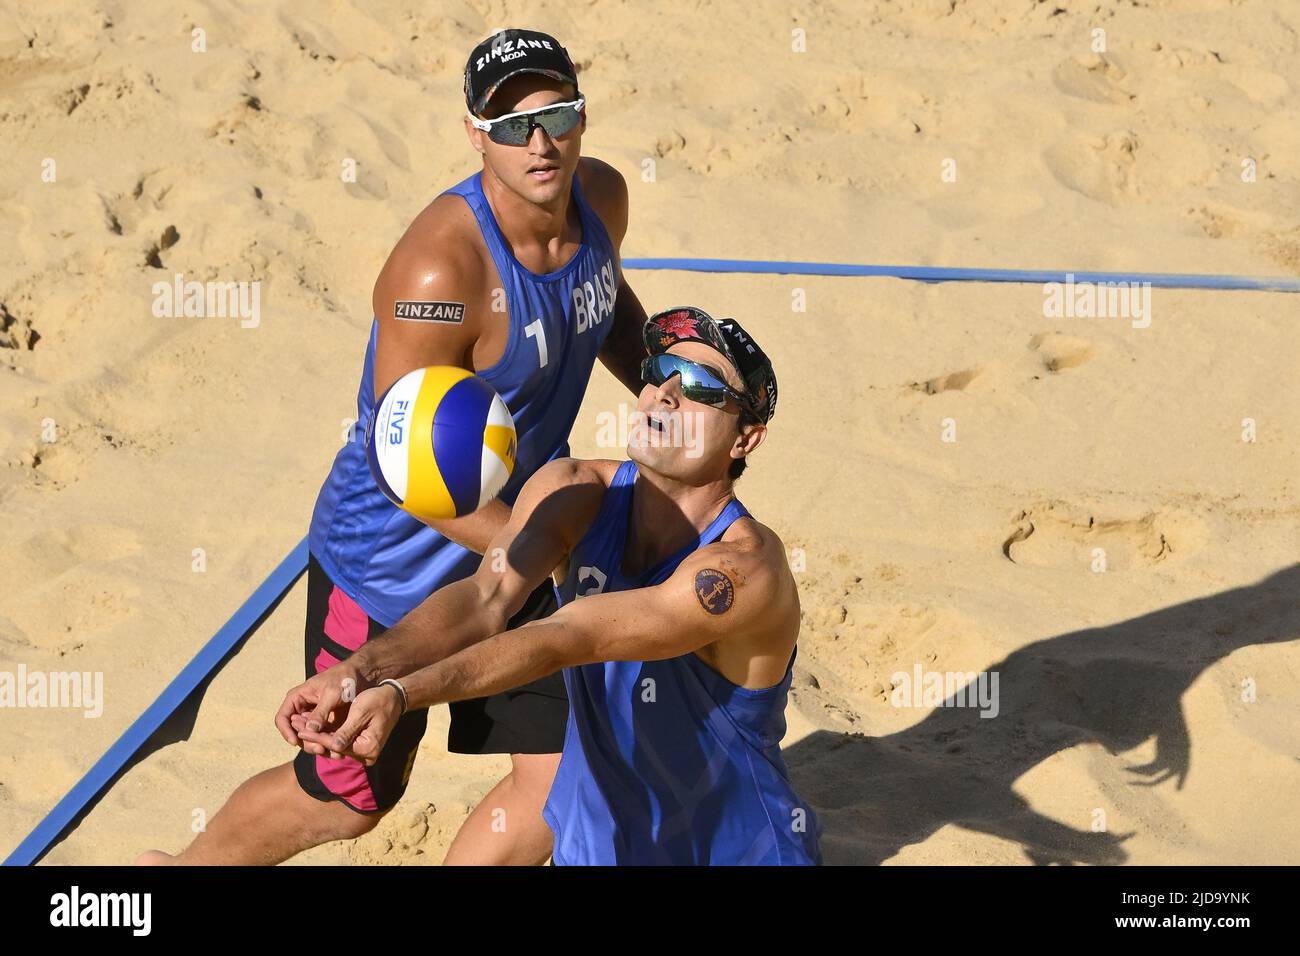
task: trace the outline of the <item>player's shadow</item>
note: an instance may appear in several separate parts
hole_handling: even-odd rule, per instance
[[[1030,644],[987,668],[999,674],[998,716],[984,719],[976,708],[944,706],[906,730],[878,737],[818,731],[783,751],[796,789],[821,817],[826,863],[880,863],[949,824],[1020,843],[1031,862],[1042,864],[1120,864],[1129,857],[1122,845],[1130,833],[1091,831],[1090,808],[1107,802],[1103,795],[1075,794],[1080,824],[1078,828],[1041,815],[1011,789],[1017,779],[1058,752],[1085,743],[1099,743],[1112,754],[1126,752],[1155,736],[1157,753],[1149,763],[1127,767],[1133,785],[1153,785],[1172,780],[1181,789],[1191,766],[1191,742],[1180,699],[1204,670],[1239,648],[1300,638],[1300,567],[1297,563],[1255,584],[1173,606],[1110,626],[1072,632]],[[1242,693],[1235,678],[1222,692],[1235,700]],[[1242,674],[1253,679],[1267,691],[1268,674]]]

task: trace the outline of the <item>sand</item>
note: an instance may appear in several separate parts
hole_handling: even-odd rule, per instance
[[[436,193],[477,168],[460,126],[460,70],[469,48],[496,26],[526,25],[558,34],[579,62],[590,118],[582,148],[625,173],[633,205],[624,254],[1025,268],[1300,275],[1300,5],[1294,2],[1037,2],[581,3],[50,3],[0,12],[0,218],[6,238],[0,273],[0,668],[103,673],[103,711],[0,709],[0,849],[14,847],[185,664],[305,532],[313,502],[354,407],[376,273],[406,224]],[[796,785],[821,815],[828,863],[1300,863],[1300,573],[1298,295],[1153,289],[1149,321],[1045,315],[1042,286],[630,271],[630,283],[650,310],[688,302],[742,319],[775,358],[781,410],[737,493],[790,547],[805,609],[785,753]],[[47,858],[48,863],[120,864],[149,846],[178,851],[244,777],[293,756],[271,724],[282,694],[300,679],[303,581],[208,687],[194,722],[136,764]],[[467,811],[503,772],[507,760],[446,755],[446,709],[435,711],[405,801],[368,837],[302,854],[303,863],[436,864]],[[154,284],[185,279],[261,282],[260,320],[154,316]],[[999,715],[900,697],[913,670],[1000,675]],[[600,443],[602,416],[627,398],[598,370],[572,436],[576,455],[622,457]]]

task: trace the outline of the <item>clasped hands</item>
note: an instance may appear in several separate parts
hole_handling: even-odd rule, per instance
[[[276,715],[275,721],[277,728],[286,741],[308,753],[335,759],[353,757],[368,767],[374,764],[402,714],[403,702],[397,689],[389,685],[373,685],[354,664],[344,661],[325,670],[289,691]]]

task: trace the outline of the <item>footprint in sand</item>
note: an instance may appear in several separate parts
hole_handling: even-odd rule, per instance
[[[1069,58],[1058,65],[1053,72],[1053,84],[1061,91],[1071,96],[1101,103],[1127,103],[1136,98],[1136,94],[1132,94],[1120,88],[1118,84],[1125,78],[1125,72],[1113,62],[1101,54],[1095,53]]]
[[[907,387],[913,390],[920,391],[930,395],[952,390],[960,391],[966,389],[981,373],[981,368],[976,367],[955,372],[929,379],[923,382],[910,382]]]
[[[1255,68],[1245,64],[1234,63],[1224,69],[1230,83],[1255,102],[1270,105],[1283,103],[1291,94],[1291,85],[1285,77],[1276,73]]]
[[[1079,366],[1090,360],[1098,348],[1087,340],[1056,332],[1047,332],[1032,335],[1027,347],[1035,353],[1043,369],[1052,373]],[[977,379],[989,372],[989,366],[974,366],[921,381],[914,381],[905,385],[908,389],[930,395],[935,395],[950,391],[964,391]],[[1000,367],[994,364],[993,369],[997,372]]]
[[[1070,368],[1078,367],[1091,359],[1096,351],[1096,346],[1086,340],[1060,333],[1050,332],[1032,335],[1028,345],[1029,349],[1037,353],[1042,362],[1043,368],[1054,373]]]
[[[1140,144],[1136,134],[1122,129],[1103,136],[1088,137],[1073,135],[1047,148],[1043,155],[1044,162],[1052,176],[1065,187],[1105,204],[1115,206],[1131,201],[1139,193],[1136,177],[1136,159]]]
[[[259,114],[263,113],[263,105],[259,97],[252,95],[244,95],[236,105],[232,106],[207,127],[207,134],[209,138],[221,139],[226,145],[235,145],[240,134],[246,131]]]
[[[160,170],[139,175],[130,193],[98,194],[102,209],[104,225],[112,234],[120,236],[133,236],[151,213],[164,209],[164,201],[177,182],[176,174],[172,171]],[[171,245],[179,236],[173,225],[161,230],[159,238],[151,241],[151,245],[145,254],[147,259]],[[168,238],[168,229],[174,235]]]
[[[225,97],[232,92],[240,90],[251,91],[250,85],[261,78],[261,72],[251,59],[241,58],[233,55],[203,56],[198,67],[191,76],[191,83],[194,90],[206,94],[210,93]]]
[[[390,163],[400,169],[409,172],[411,168],[411,161],[408,149],[402,138],[382,123],[370,116],[362,112],[361,117],[367,127],[373,135],[378,146]]]
[[[59,108],[67,115],[71,115],[85,100],[91,89],[90,85],[84,83],[64,91],[57,95],[55,100]]]
[[[1285,268],[1300,272],[1300,227],[1286,232],[1269,231],[1264,233],[1259,242],[1260,249],[1269,259]]]
[[[1177,557],[1182,558],[1200,549],[1203,537],[1199,522],[1187,515],[1149,512],[1132,519],[1101,517],[1086,509],[1051,502],[1033,506],[1018,513],[1010,530],[1004,534],[1001,548],[1005,557],[1014,564],[1031,567],[1105,571],[1120,571],[1151,567]]]
[[[288,36],[289,41],[313,61],[323,61],[327,63],[334,63],[338,60],[333,52],[343,47],[336,35],[319,20],[308,20],[304,15],[291,15],[285,12],[281,12],[276,16],[280,26]]]
[[[1202,205],[1198,207],[1189,207],[1186,212],[1186,216],[1199,227],[1207,237],[1215,239],[1233,236],[1238,230],[1240,224],[1232,218]]]
[[[848,597],[823,600],[805,610],[801,665],[797,665],[792,701],[802,715],[817,726],[845,731],[861,725],[862,720],[913,720],[917,714],[912,705],[894,701],[894,691],[906,680],[913,680],[916,670],[967,675],[999,655],[992,642],[973,621],[949,608],[852,599]],[[914,707],[930,707],[918,698]]]
[[[31,351],[41,336],[34,327],[30,318],[17,316],[11,313],[5,303],[0,302],[0,349],[10,349],[22,351]]]
[[[20,550],[27,568],[36,579],[48,581],[74,567],[84,563],[100,564],[132,556],[142,551],[139,536],[135,530],[108,524],[84,524],[66,530],[44,531],[31,537],[21,545]]]

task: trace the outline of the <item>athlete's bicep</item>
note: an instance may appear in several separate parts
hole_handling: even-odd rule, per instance
[[[630,198],[626,180],[616,168],[605,164],[606,197],[604,204],[604,223],[616,250],[620,250],[628,228],[630,211]]]
[[[582,157],[579,168],[579,177],[586,200],[599,216],[616,251],[620,249],[627,230],[629,217],[629,191],[625,178],[614,166],[593,157]]]
[[[647,317],[644,308],[623,276],[620,281],[615,304],[612,326],[600,350],[599,357],[603,365],[636,396],[642,391],[641,364],[647,355],[641,333]]]
[[[719,545],[703,548],[688,557],[665,582],[653,587],[588,596],[568,604],[549,619],[564,630],[557,638],[557,649],[565,667],[607,661],[661,660],[676,657],[732,636],[747,635],[770,624],[773,597],[780,591],[777,576],[759,554]]]
[[[646,354],[642,338],[642,330],[648,315],[629,284],[621,264],[621,247],[628,226],[629,210],[628,188],[622,175],[615,168],[596,160],[591,160],[593,173],[589,179],[588,196],[596,205],[619,260],[617,271],[618,280],[612,324],[599,353],[602,364],[636,396],[641,390],[640,366]]]
[[[430,255],[403,241],[394,251],[375,285],[372,302],[378,326],[374,381],[376,398],[406,372],[431,365],[467,366],[478,331],[472,298],[481,278],[475,275],[475,264],[470,254]]]

